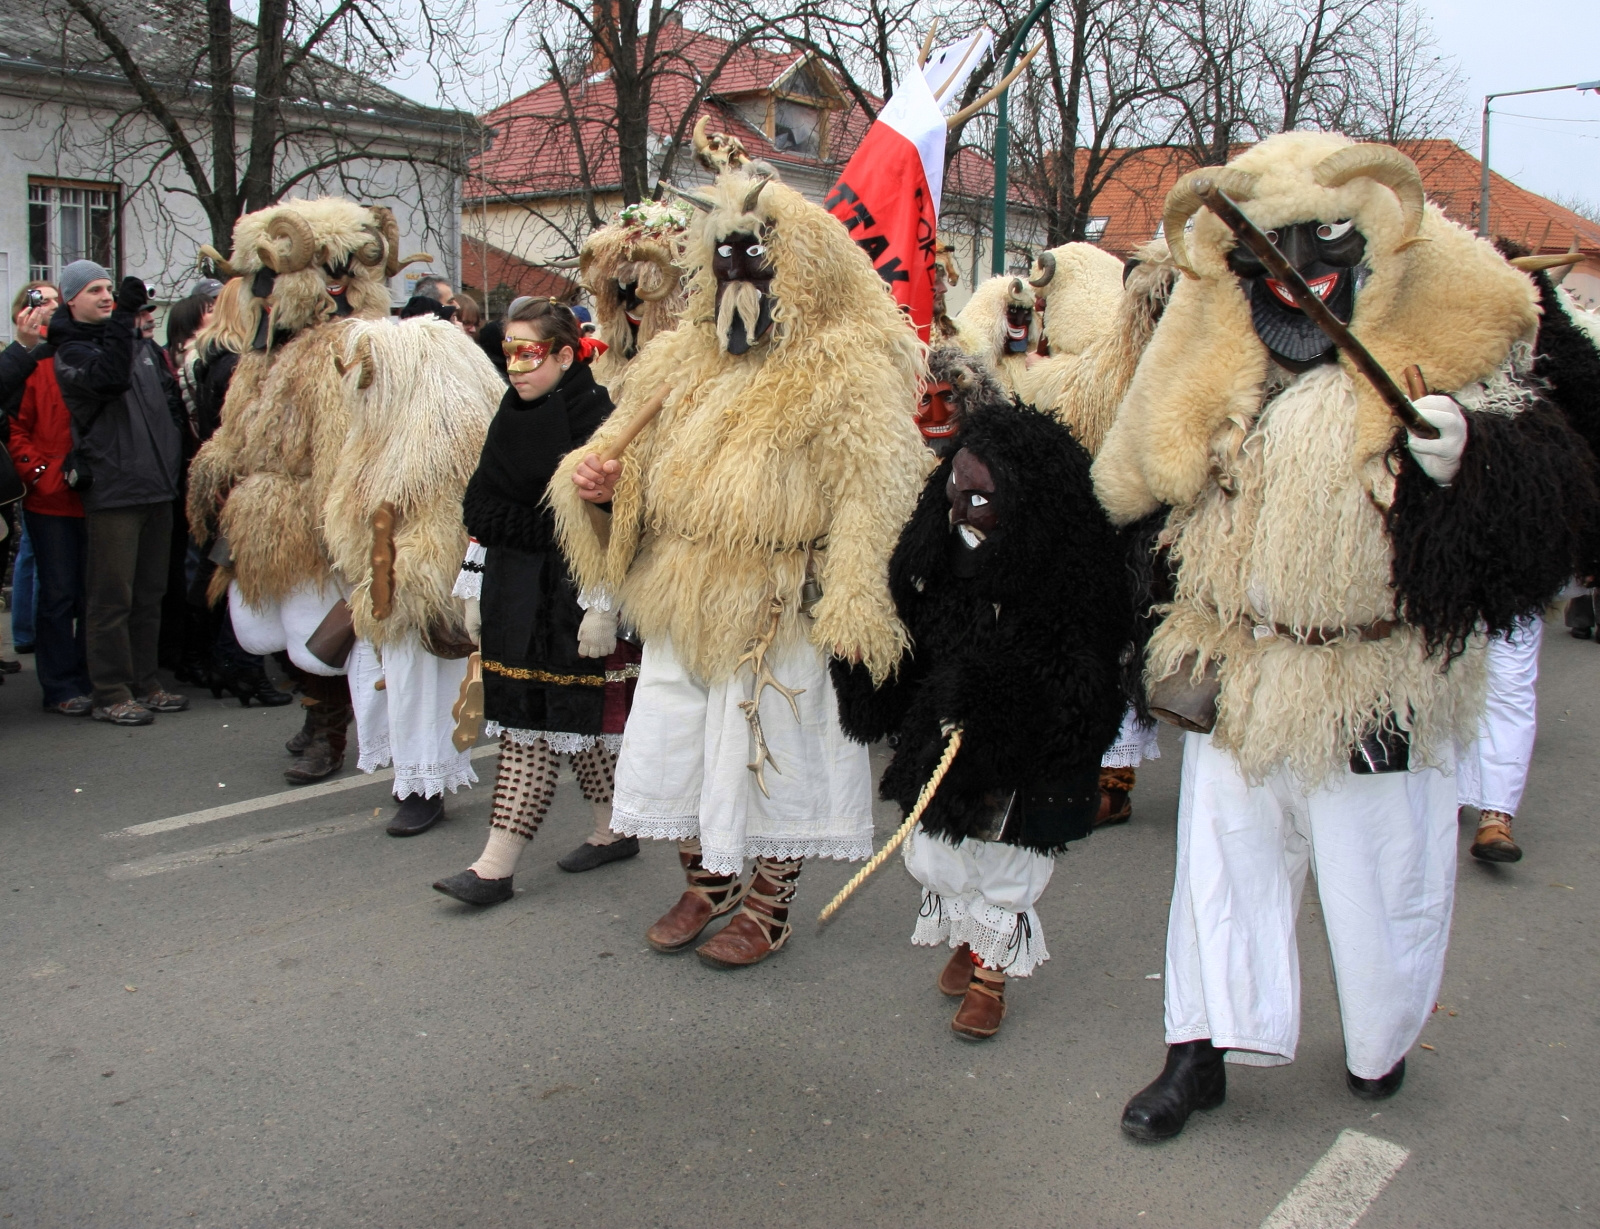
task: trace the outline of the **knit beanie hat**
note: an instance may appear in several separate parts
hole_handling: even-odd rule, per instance
[[[91,283],[100,279],[111,280],[111,275],[102,265],[86,259],[71,262],[63,270],[58,281],[63,303],[69,303]]]

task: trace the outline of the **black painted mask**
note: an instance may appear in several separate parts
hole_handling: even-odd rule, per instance
[[[950,566],[955,575],[964,578],[976,577],[992,550],[995,536],[1000,530],[1000,515],[995,500],[995,481],[987,464],[965,447],[955,454],[945,496],[950,504]]]
[[[628,341],[621,347],[622,356],[632,358],[638,351],[638,332],[641,326],[644,301],[637,293],[637,279],[625,282],[619,279],[613,282],[618,304],[624,315],[629,331]]]
[[[1348,322],[1353,312],[1355,294],[1369,272],[1361,262],[1365,252],[1365,238],[1351,221],[1297,223],[1265,232],[1339,320]],[[1229,269],[1240,278],[1250,302],[1254,327],[1276,362],[1297,373],[1336,359],[1337,351],[1328,336],[1294,304],[1291,294],[1241,243],[1227,254]]]
[[[769,260],[767,247],[760,236],[747,232],[738,232],[717,240],[714,250],[712,265],[717,287],[717,328],[724,347],[731,354],[742,355],[766,338],[773,326],[771,284],[775,272]]]
[[[1007,306],[1006,315],[1006,337],[1005,350],[1009,353],[1024,353],[1028,348],[1034,317],[1034,306]]]

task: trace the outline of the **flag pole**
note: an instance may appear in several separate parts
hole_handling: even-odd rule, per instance
[[[1009,91],[1005,91],[998,100],[997,127],[993,157],[994,177],[991,272],[997,275],[1005,272],[1005,245],[1007,210],[1009,140]],[[1039,0],[1016,33],[1007,56],[1001,78],[1010,72],[1021,52],[1029,32],[1050,5],[1051,0]]]

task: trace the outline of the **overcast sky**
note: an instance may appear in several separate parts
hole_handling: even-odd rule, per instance
[[[1466,82],[1467,103],[1460,140],[1476,155],[1479,139],[1478,119],[1485,93],[1600,80],[1600,0],[1422,0],[1432,17],[1441,52],[1457,60]],[[1491,166],[1528,189],[1549,196],[1576,195],[1600,210],[1600,94],[1570,91],[1498,100],[1492,130]],[[431,102],[439,97],[425,70],[393,84],[404,93]],[[477,17],[481,31],[495,27],[499,14],[514,8],[513,0],[481,0]],[[452,99],[456,105],[481,106],[492,101],[487,95],[481,100]],[[496,91],[494,83],[482,80],[477,92]],[[524,71],[518,84],[526,89],[534,74]]]
[[[1466,79],[1472,111],[1480,112],[1484,94],[1600,80],[1600,0],[1427,0],[1442,51],[1457,58]],[[1490,163],[1494,170],[1543,195],[1576,194],[1600,209],[1600,93],[1563,92],[1497,100],[1493,105]],[[1475,125],[1463,142],[1476,154],[1477,133]]]

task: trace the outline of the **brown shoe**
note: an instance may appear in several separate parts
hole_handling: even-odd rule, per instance
[[[696,952],[705,963],[722,968],[741,968],[759,963],[783,947],[793,930],[787,919],[789,906],[795,895],[795,884],[802,866],[800,859],[783,861],[763,857],[756,859],[756,867],[737,916]]]
[[[1472,856],[1481,861],[1497,863],[1513,863],[1522,859],[1522,851],[1513,838],[1511,831],[1512,816],[1503,812],[1488,809],[1480,811],[1480,819],[1474,842],[1470,850]]]
[[[971,980],[972,963],[970,946],[963,942],[954,949],[948,961],[941,971],[937,983],[940,992],[949,997],[963,997]]]
[[[965,1040],[980,1041],[992,1038],[999,1030],[1005,1014],[1005,975],[973,964],[971,978],[960,1006],[951,1023],[952,1030]]]
[[[1094,828],[1125,823],[1131,818],[1131,806],[1130,795],[1136,781],[1136,770],[1132,768],[1101,768],[1099,777],[1100,793],[1100,806],[1094,822]]]
[[[287,782],[293,785],[308,784],[324,779],[342,768],[344,760],[343,752],[334,750],[327,737],[316,737],[301,752],[285,770],[284,775]]]
[[[693,853],[680,849],[679,856],[689,885],[676,904],[646,931],[646,942],[656,950],[669,953],[681,950],[693,942],[710,922],[731,912],[741,904],[746,888],[736,875],[714,875],[704,871],[697,847]]]

